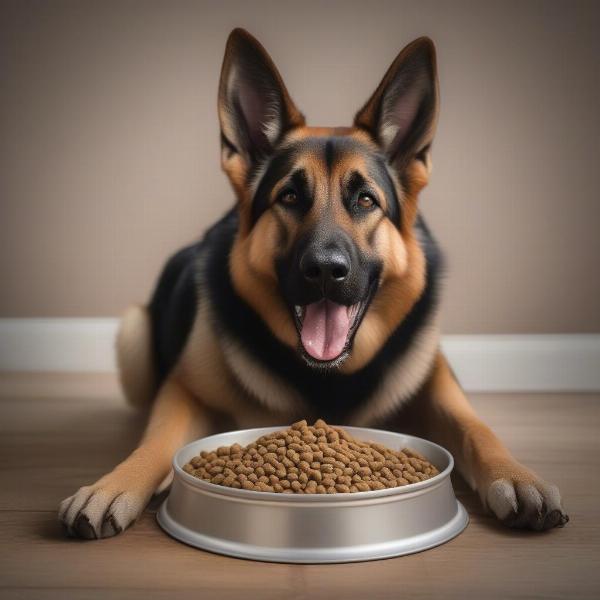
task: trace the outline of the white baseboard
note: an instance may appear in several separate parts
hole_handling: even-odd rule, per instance
[[[0,371],[110,372],[116,370],[115,353],[115,341],[118,324],[118,319],[112,318],[25,318],[21,319],[0,319]]]
[[[600,391],[600,334],[563,334],[557,335],[447,335],[442,338],[442,347],[464,388],[469,391],[490,392],[532,391],[537,392],[568,391]],[[49,318],[45,319],[0,319],[0,371],[101,372],[115,371],[114,343],[118,320],[113,318]]]
[[[600,334],[541,334],[537,335],[450,335],[442,337],[442,347],[463,387],[468,391],[497,392],[529,391],[533,392],[570,391],[589,392],[600,391]]]

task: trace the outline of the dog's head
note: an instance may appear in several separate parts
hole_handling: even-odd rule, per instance
[[[236,192],[241,223],[230,257],[231,277],[237,293],[254,309],[278,339],[297,350],[311,366],[354,372],[370,361],[419,298],[425,283],[425,258],[413,231],[418,191],[427,183],[430,170],[430,147],[437,117],[438,95],[434,46],[427,37],[414,41],[398,55],[374,93],[356,116],[352,128],[309,128],[291,99],[279,73],[263,47],[245,31],[237,29],[229,36],[220,80],[219,99],[223,166]]]

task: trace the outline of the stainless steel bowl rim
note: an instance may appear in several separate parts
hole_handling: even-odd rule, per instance
[[[179,449],[173,459],[173,469],[187,485],[199,488],[211,494],[224,495],[240,500],[288,503],[324,502],[331,503],[340,502],[345,504],[349,501],[353,503],[363,500],[371,501],[380,497],[384,502],[386,497],[404,494],[418,494],[441,483],[450,473],[454,467],[453,455],[441,446],[427,440],[428,443],[435,447],[447,457],[448,463],[446,467],[436,475],[426,480],[398,487],[350,493],[338,492],[334,494],[288,494],[247,490],[218,485],[198,478],[184,471],[179,464],[181,455],[187,452],[190,447],[199,444],[197,440]],[[260,437],[272,432],[288,429],[289,425],[264,428],[255,428],[239,430],[216,434],[202,438],[202,442],[209,442],[213,438],[220,438],[219,446],[223,446],[222,440],[224,436],[234,438],[254,432]],[[399,433],[373,428],[355,428],[351,426],[340,426],[334,425],[334,427],[342,427],[350,432],[355,429],[360,429],[361,436],[369,432],[397,434]],[[407,441],[408,446],[411,439],[419,440],[423,439],[405,434],[401,434]],[[236,442],[233,438],[232,444]]]

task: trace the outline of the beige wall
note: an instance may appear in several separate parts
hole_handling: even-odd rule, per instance
[[[347,124],[402,46],[423,33],[432,37],[438,45],[443,109],[434,150],[434,177],[422,198],[423,209],[448,254],[450,268],[445,297],[444,325],[447,333],[600,332],[599,223],[599,2],[375,2],[106,2],[2,2],[0,10],[0,270],[2,277],[0,317],[117,315],[128,303],[145,299],[167,254],[196,237],[232,203],[232,194],[218,166],[218,134],[215,103],[217,81],[226,37],[233,26],[244,26],[262,40],[280,68],[295,99],[312,124]]]

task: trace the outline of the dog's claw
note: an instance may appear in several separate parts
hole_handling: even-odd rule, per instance
[[[101,487],[83,487],[75,495],[62,502],[59,511],[59,518],[67,529],[69,535],[85,539],[96,539],[118,535],[134,522],[143,509],[146,503],[146,498],[131,492],[122,492]]]
[[[531,483],[520,483],[503,477],[494,481],[488,488],[486,498],[486,505],[497,518],[508,527],[532,529],[540,531],[563,526],[570,520],[562,508],[560,494],[556,486],[547,484],[541,481],[535,481]]]
[[[85,539],[98,539],[88,517],[84,514],[80,513],[77,518],[73,526],[73,530],[76,536]]]
[[[108,515],[104,520],[102,524],[101,537],[105,538],[110,537],[117,535],[123,531],[123,530],[117,523],[113,515]]]

